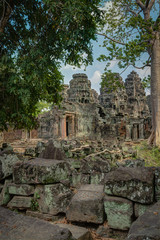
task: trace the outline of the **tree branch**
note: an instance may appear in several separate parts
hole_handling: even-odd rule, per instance
[[[151,0],[151,1],[148,6],[148,8],[150,11],[153,6],[155,2],[155,0]]]
[[[99,35],[103,36],[112,41],[118,44],[126,46],[126,44],[116,40],[110,37],[103,33],[97,33],[97,35]]]
[[[3,0],[3,13],[2,17],[0,21],[0,33],[3,33],[4,29],[6,26],[12,11],[12,7],[10,5],[6,0]],[[7,6],[5,6],[6,3]]]
[[[139,5],[141,9],[144,10],[145,9],[145,5],[139,0],[136,0],[136,2],[138,5],[138,7]]]

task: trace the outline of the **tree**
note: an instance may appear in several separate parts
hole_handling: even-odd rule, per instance
[[[99,59],[101,61],[106,61],[108,62],[114,59],[118,60],[118,66],[125,69],[131,65],[138,68],[144,68],[147,66],[151,66],[151,88],[152,110],[152,131],[151,135],[149,139],[149,143],[160,146],[160,7],[160,0],[111,0],[107,2],[108,7],[105,14],[105,18],[103,24],[101,27],[102,32],[98,34],[104,36],[104,40],[103,45],[110,52],[109,56],[101,55]],[[107,76],[111,76],[111,72],[107,73],[106,71],[103,76],[103,84],[105,84],[104,82]],[[142,65],[139,61],[136,67],[137,60],[141,60],[140,59],[144,60]],[[106,70],[109,65],[107,63]]]
[[[62,89],[63,77],[59,70],[61,62],[80,66],[83,63],[87,64],[92,62],[92,46],[90,40],[95,38],[96,25],[100,20],[101,16],[101,12],[98,8],[99,0],[19,0],[0,0],[0,99],[0,130],[7,129],[8,124],[12,125],[17,128],[23,128],[21,127],[32,128],[36,126],[36,105],[38,101],[43,101],[59,103],[61,98],[59,93]]]

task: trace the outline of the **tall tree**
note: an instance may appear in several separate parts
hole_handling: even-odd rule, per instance
[[[99,60],[108,62],[112,60],[118,60],[118,66],[125,69],[131,65],[135,67],[144,69],[147,65],[151,67],[151,88],[152,110],[152,133],[149,139],[149,143],[160,146],[160,0],[109,0],[106,5],[107,7],[103,26],[101,27],[102,33],[98,33],[104,37],[103,47],[104,45],[110,53],[108,56],[104,55],[100,56]],[[103,84],[105,84],[107,77],[112,75],[111,71],[108,73],[106,72],[103,76]],[[142,59],[143,63],[138,62],[138,67],[136,64],[139,59]],[[108,63],[106,69],[109,66]]]
[[[11,0],[0,0],[0,130],[6,129],[8,123],[18,128],[25,127],[30,128],[35,126],[36,122],[36,105],[39,100],[43,100],[50,102],[58,103],[60,99],[60,93],[63,81],[63,77],[59,70],[61,62],[80,66],[83,63],[87,64],[92,62],[92,46],[90,40],[95,38],[96,25],[100,20],[101,12],[98,7],[100,0]]]

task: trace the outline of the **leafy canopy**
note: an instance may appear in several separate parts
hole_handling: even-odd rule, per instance
[[[147,66],[151,66],[151,60],[152,46],[154,42],[155,34],[156,31],[160,31],[160,22],[159,9],[158,5],[160,0],[111,0],[106,2],[105,7],[106,5],[105,15],[103,23],[99,29],[99,35],[104,36],[103,46],[108,50],[109,54],[107,55],[103,54],[99,57],[99,61],[103,61],[107,62],[105,70],[103,77],[102,85],[104,85],[110,77],[112,72],[108,72],[108,68],[111,60],[118,60],[118,67],[126,70],[129,66],[133,66],[140,69],[141,68],[143,69]]]
[[[59,70],[61,62],[80,66],[82,63],[87,64],[92,63],[92,46],[90,42],[91,39],[95,40],[96,24],[100,22],[101,12],[98,8],[99,0],[34,0],[0,0],[0,95],[1,99],[0,104],[0,130],[7,129],[8,124],[12,125],[17,128],[23,128],[21,127],[31,128],[36,126],[36,106],[37,102],[42,101],[52,102],[56,104],[60,102],[61,98],[59,93],[62,89],[63,77]]]

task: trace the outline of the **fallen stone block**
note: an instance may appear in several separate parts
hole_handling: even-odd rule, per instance
[[[30,197],[14,196],[10,202],[8,203],[7,207],[11,208],[22,209],[26,209],[31,208],[31,202],[32,198]]]
[[[62,228],[65,228],[69,230],[72,234],[75,239],[76,240],[93,240],[93,239],[90,232],[86,228],[72,225],[70,224],[55,224]]]
[[[106,173],[94,172],[91,174],[91,184],[104,184],[105,180],[105,177]]]
[[[80,171],[81,172],[85,174],[89,174],[94,172],[107,173],[111,171],[111,165],[109,161],[101,160],[103,159],[98,159],[98,158],[97,156],[93,157],[93,160],[92,157],[86,158],[86,159],[82,161]]]
[[[14,164],[13,175],[14,183],[19,184],[23,183],[26,184],[46,184],[57,183],[68,178],[69,178],[70,172],[69,164],[67,162],[63,161],[56,160],[44,159],[36,158],[36,159],[28,161],[29,162],[19,163],[15,165]]]
[[[10,194],[15,195],[19,195],[26,196],[33,195],[34,193],[34,186],[29,185],[25,184],[16,184],[12,183],[8,185],[8,189]]]
[[[127,240],[159,240],[160,238],[160,202],[158,202],[154,205],[136,220],[132,225],[129,231],[128,236],[126,239]]]
[[[71,184],[73,187],[77,187],[83,184],[89,184],[90,182],[90,176],[85,174],[79,173],[73,173],[72,176]]]
[[[149,208],[153,206],[153,204],[149,205],[139,204],[140,203],[135,203],[134,205],[134,209],[135,217],[137,218],[145,213]]]
[[[104,200],[104,206],[107,217],[108,224],[110,228],[121,230],[128,230],[130,227],[132,222],[133,210],[133,203],[130,201],[126,199],[117,197],[112,197],[106,196]]]
[[[99,224],[103,223],[104,217],[103,196],[104,198],[103,188],[105,188],[101,185],[97,185],[89,184],[91,185],[86,184],[88,185],[82,185],[78,191],[74,196],[71,201],[67,211],[67,218],[69,221],[82,222],[87,222]]]
[[[45,213],[56,215],[61,212],[66,212],[66,210],[69,204],[73,194],[72,195],[72,191],[66,186],[60,183],[56,183],[58,184],[42,185],[40,185],[36,187],[35,194],[36,192],[39,196],[39,198],[37,200],[39,207],[40,212]]]
[[[28,216],[29,216],[41,219],[48,221],[52,221],[53,217],[53,215],[49,214],[39,213],[41,212],[28,210],[26,212],[27,217]]]
[[[154,177],[153,170],[148,168],[118,168],[116,170],[106,174],[105,185],[105,193],[108,195],[112,195],[126,198],[130,200],[144,204],[149,204],[153,203],[154,199]]]
[[[12,176],[13,170],[14,163],[15,165],[18,161],[19,163],[19,158],[14,154],[2,154],[4,155],[0,156],[0,182],[2,179],[6,179],[5,178],[10,176],[11,174]]]
[[[160,201],[160,167],[159,167],[155,169],[155,199],[156,201]]]
[[[0,239],[3,240],[21,240],[19,239],[28,240],[75,240],[72,236],[71,232],[67,229],[61,228],[58,226],[49,223],[45,221],[30,217],[21,215],[7,209],[0,207]]]
[[[7,205],[8,203],[11,199],[11,195],[9,193],[8,185],[13,181],[8,179],[7,179],[6,178],[5,183],[2,190],[0,194],[0,205]]]

